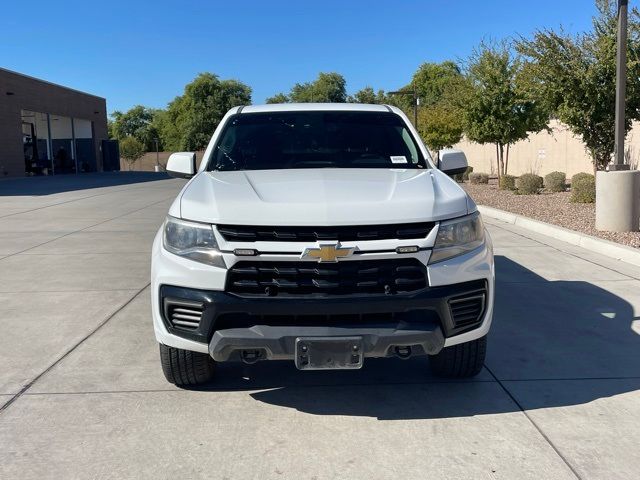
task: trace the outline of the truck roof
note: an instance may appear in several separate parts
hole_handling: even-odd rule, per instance
[[[238,108],[243,113],[262,113],[275,112],[298,111],[358,111],[381,112],[388,112],[392,109],[385,105],[364,104],[350,103],[286,103],[284,104],[274,104],[250,105]],[[235,113],[239,113],[237,110]]]

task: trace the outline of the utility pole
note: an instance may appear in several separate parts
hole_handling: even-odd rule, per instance
[[[630,170],[630,165],[625,165],[625,151],[624,147],[625,135],[626,79],[627,21],[628,0],[618,0],[617,58],[616,63],[615,151],[615,158],[608,171],[596,171],[596,228],[600,230],[621,232],[640,231],[640,170]]]
[[[617,42],[616,75],[616,96],[615,119],[615,147],[614,161],[609,170],[615,171],[620,170],[629,170],[630,166],[625,164],[625,151],[624,144],[626,131],[625,130],[626,91],[627,69],[627,36],[628,0],[618,0],[618,19]]]
[[[416,129],[418,129],[418,115],[419,97],[418,99],[415,83],[414,84],[413,89],[413,93],[414,113],[414,124]]]
[[[155,171],[158,172],[160,171],[159,156],[159,140],[158,138],[154,138],[155,147],[156,151],[156,160]]]

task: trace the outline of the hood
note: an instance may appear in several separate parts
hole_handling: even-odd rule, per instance
[[[454,181],[438,170],[395,169],[289,169],[273,170],[202,172],[195,176],[184,189],[180,203],[180,216],[185,219],[210,223],[246,225],[303,225],[314,226],[403,223],[439,220],[468,214],[467,195]]]

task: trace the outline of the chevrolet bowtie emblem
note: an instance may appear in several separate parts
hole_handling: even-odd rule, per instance
[[[350,256],[354,252],[355,248],[353,247],[342,247],[339,242],[336,244],[322,244],[317,247],[310,247],[305,249],[301,257],[304,259],[315,259],[319,262],[337,262],[338,258],[342,258]]]

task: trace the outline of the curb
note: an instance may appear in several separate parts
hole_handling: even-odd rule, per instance
[[[625,246],[617,243],[578,232],[533,219],[494,208],[478,205],[477,207],[481,214],[484,216],[518,226],[537,233],[548,236],[602,255],[640,267],[640,249]]]

